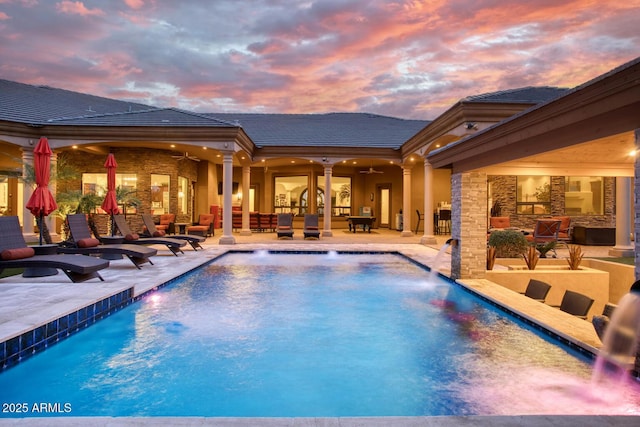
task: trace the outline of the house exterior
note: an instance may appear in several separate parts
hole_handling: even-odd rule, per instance
[[[634,250],[629,237],[633,230],[636,160],[628,154],[637,148],[640,123],[640,58],[575,88],[529,87],[463,98],[435,120],[407,120],[363,113],[299,114],[263,114],[197,113],[171,108],[161,108],[47,87],[0,80],[0,208],[3,214],[19,215],[26,233],[33,231],[33,221],[24,206],[31,190],[20,182],[23,164],[31,162],[33,149],[39,138],[46,135],[54,152],[54,162],[64,162],[82,173],[76,178],[56,181],[54,192],[101,192],[106,174],[103,165],[108,153],[114,153],[118,163],[119,185],[132,191],[141,202],[137,213],[176,213],[178,222],[187,222],[213,210],[220,213],[222,232],[218,234],[220,244],[233,244],[232,210],[242,210],[241,235],[251,235],[250,212],[293,212],[300,222],[304,213],[320,213],[323,236],[330,237],[334,229],[347,227],[344,217],[368,210],[376,217],[376,227],[401,228],[402,235],[412,235],[418,210],[428,218],[442,206],[451,205],[453,213],[451,235],[461,243],[454,249],[452,272],[455,277],[482,277],[485,271],[487,222],[492,207],[498,208],[520,227],[530,228],[538,216],[570,213],[580,225],[616,227],[616,246],[620,251]],[[423,242],[435,242],[433,220],[423,221]],[[402,211],[402,224],[396,220]]]

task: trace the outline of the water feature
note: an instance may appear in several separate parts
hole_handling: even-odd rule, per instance
[[[74,416],[389,416],[497,414],[640,414],[640,391],[631,384],[620,396],[615,389],[586,395],[580,393],[590,381],[591,365],[581,354],[560,346],[446,280],[431,281],[423,269],[395,255],[263,254],[229,254],[177,284],[171,285],[18,365],[0,374],[0,402],[54,402]],[[3,417],[21,415],[1,413]]]

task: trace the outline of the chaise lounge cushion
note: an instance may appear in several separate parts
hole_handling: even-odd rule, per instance
[[[84,239],[79,239],[76,243],[76,245],[80,248],[88,248],[95,247],[100,245],[100,241],[98,239],[92,238],[82,238]]]
[[[35,255],[34,249],[30,247],[23,247],[21,248],[6,249],[2,251],[0,256],[2,260],[15,260],[20,259],[29,258]]]
[[[152,233],[153,237],[162,237],[166,235],[165,231],[161,230],[156,230],[153,234]]]
[[[130,234],[126,234],[125,236],[125,240],[137,240],[139,239],[139,235],[136,233],[132,233]]]

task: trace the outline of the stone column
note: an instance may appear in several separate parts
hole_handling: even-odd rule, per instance
[[[243,171],[242,186],[242,227],[240,233],[241,236],[251,236],[250,221],[250,207],[249,205],[250,199],[249,195],[250,191],[250,174],[251,170],[250,166],[243,166],[242,173]]]
[[[438,243],[434,234],[433,213],[434,213],[432,192],[433,180],[433,167],[425,157],[424,162],[424,208],[423,206],[424,235],[421,237],[420,244],[435,244]]]
[[[323,230],[322,235],[325,237],[331,237],[333,236],[331,228],[332,205],[331,198],[332,167],[333,165],[325,165],[324,168],[325,186],[324,209],[324,213]]]
[[[223,234],[219,240],[219,244],[235,244],[236,242],[232,232],[232,193],[233,171],[233,152],[223,152]]]
[[[23,184],[23,198],[24,202],[22,207],[23,211],[22,215],[23,221],[23,234],[34,234],[34,217],[26,207],[27,202],[30,198],[34,190],[34,186],[29,184]],[[23,177],[27,177],[26,165],[33,165],[34,162],[33,147],[22,147]]]
[[[630,234],[631,232],[631,208],[630,204],[631,196],[631,177],[616,177],[616,245],[609,250],[609,255],[617,257],[630,257],[634,255],[634,248],[631,244]]]
[[[486,173],[480,172],[452,174],[452,238],[457,240],[457,244],[451,247],[451,273],[453,278],[484,278],[486,270],[487,239],[487,178]]]
[[[407,166],[403,166],[403,190],[402,188],[403,194],[403,226],[401,236],[406,237],[413,236],[411,229],[411,167]]]

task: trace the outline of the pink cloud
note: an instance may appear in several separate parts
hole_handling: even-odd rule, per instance
[[[144,0],[123,0],[124,2],[129,8],[139,10],[137,9],[141,9],[144,5]]]
[[[5,13],[0,11],[0,20],[7,20],[11,18]]]
[[[97,8],[93,9],[87,9],[83,2],[79,1],[70,1],[66,0],[56,4],[56,9],[61,12],[67,14],[74,14],[84,16],[100,16],[105,15],[105,12]]]

